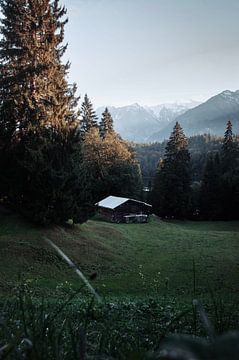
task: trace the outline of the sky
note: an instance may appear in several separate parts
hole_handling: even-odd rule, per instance
[[[77,83],[79,94],[83,97],[86,92],[92,100],[95,106],[108,105],[120,106],[135,103],[153,105],[168,102],[179,102],[193,100],[204,100],[226,89],[233,90],[239,89],[239,0],[61,0],[68,10],[69,22],[66,26],[65,40],[70,43],[64,60],[70,60],[71,64],[69,79]]]

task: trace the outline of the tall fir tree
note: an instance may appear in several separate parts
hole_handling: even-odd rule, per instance
[[[81,115],[80,130],[83,138],[84,138],[87,132],[92,128],[98,128],[97,117],[94,110],[93,105],[89,98],[87,94],[85,94],[83,104],[82,102],[81,109]]]
[[[225,171],[228,169],[232,169],[236,167],[237,166],[238,150],[238,144],[233,133],[231,120],[228,120],[224,136],[222,148],[222,161],[223,171]]]
[[[113,132],[113,120],[111,115],[107,107],[106,107],[104,112],[102,113],[102,117],[99,125],[100,133],[101,137],[105,137],[107,133]]]
[[[179,123],[177,121],[166,147],[164,158],[160,163],[156,174],[152,194],[152,202],[155,213],[163,217],[176,218],[184,218],[188,216],[190,201],[190,176],[189,169],[190,155],[187,148],[187,139]]]
[[[238,142],[233,134],[232,127],[232,123],[228,120],[225,132],[222,147],[215,156],[209,154],[205,168],[201,188],[201,194],[200,198],[201,208],[201,213],[203,218],[211,220],[230,220],[239,218],[238,210],[239,204],[239,151]]]
[[[69,87],[66,80],[69,64],[62,64],[61,59],[67,47],[62,45],[64,34],[64,27],[67,21],[62,19],[66,13],[66,9],[59,6],[59,1],[40,0],[1,0],[1,6],[4,17],[2,20],[0,48],[1,71],[0,92],[1,105],[0,109],[1,129],[11,135],[11,140],[21,137],[32,127],[43,126],[59,128],[72,123],[75,127],[76,115],[74,110],[77,100],[75,96],[75,86]]]
[[[200,194],[200,214],[202,218],[209,220],[218,220],[222,218],[223,209],[222,198],[221,173],[221,161],[219,153],[214,154],[209,154],[206,162],[201,185]]]
[[[239,204],[239,146],[238,142],[235,137],[232,130],[232,123],[228,120],[227,124],[222,147],[221,156],[221,175],[220,179],[221,187],[222,207],[223,211],[222,218],[227,220],[234,219],[239,219],[239,210],[238,212]]]
[[[10,202],[15,203],[20,211],[26,213],[36,221],[47,223],[67,220],[69,216],[81,222],[81,207],[85,205],[74,199],[76,192],[82,191],[81,180],[81,172],[78,165],[79,155],[81,150],[78,131],[79,124],[78,115],[75,109],[78,100],[75,95],[76,86],[69,87],[66,78],[70,64],[63,65],[61,59],[66,50],[67,46],[63,45],[66,8],[59,6],[59,0],[0,0],[3,15],[1,28],[0,55],[1,64],[0,97],[0,133],[1,167],[7,162],[5,174],[5,183],[9,184],[8,188],[4,190]],[[40,184],[45,185],[45,190],[40,188]],[[72,173],[75,177],[73,182]]]

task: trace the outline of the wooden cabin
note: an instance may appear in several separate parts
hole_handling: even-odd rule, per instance
[[[110,221],[118,223],[143,223],[148,222],[148,218],[152,211],[152,206],[144,202],[133,199],[113,196],[109,196],[95,205],[98,207],[98,212],[101,216]]]

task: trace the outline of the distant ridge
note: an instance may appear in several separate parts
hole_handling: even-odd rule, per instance
[[[118,107],[108,107],[108,108],[112,115],[114,122],[114,127],[117,132],[125,139],[131,141],[139,142],[143,142],[153,133],[159,131],[162,127],[157,117],[152,112],[136,103],[128,106]],[[99,118],[100,118],[104,108],[102,107],[95,110]]]
[[[234,133],[239,133],[239,90],[235,91],[226,90],[224,91],[192,109],[187,110],[184,114],[177,116],[172,123],[169,124],[159,131],[154,133],[149,139],[150,142],[158,141],[162,141],[170,136],[170,134],[176,121],[180,123],[183,128],[186,135],[190,136],[207,133],[223,136],[227,121],[231,120],[233,124],[233,129]]]
[[[165,127],[179,115],[185,113],[189,108],[194,106],[199,103],[192,102],[182,104],[164,104],[150,107],[148,106],[142,106],[136,103],[131,105],[120,107],[113,107],[109,106],[108,108],[112,115],[114,120],[114,126],[116,131],[125,139],[130,141],[139,142],[148,142],[148,138]],[[101,107],[95,111],[100,119],[105,107]]]
[[[227,121],[232,120],[234,133],[239,133],[239,90],[235,91],[226,90],[212,97],[203,103],[194,102],[165,104],[153,106],[142,106],[136,103],[131,105],[120,107],[108,107],[113,117],[115,129],[123,138],[130,141],[142,143],[159,142],[169,138],[171,132],[176,121],[180,123],[186,135],[190,136],[207,133],[222,136],[224,133]],[[104,110],[104,106],[96,110],[99,119]]]

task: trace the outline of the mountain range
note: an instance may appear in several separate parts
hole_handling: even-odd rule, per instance
[[[146,142],[150,136],[163,128],[165,124],[161,125],[160,118],[157,116],[150,110],[136,103],[128,106],[120,107],[108,107],[114,121],[114,129],[125,139],[130,141],[139,142]],[[99,118],[104,110],[103,106],[102,108],[97,108],[96,112]]]
[[[127,106],[119,107],[108,107],[113,117],[115,130],[125,139],[136,142],[159,142],[169,138],[171,132],[176,121],[180,123],[186,135],[189,136],[207,133],[218,135],[223,135],[228,120],[231,120],[233,124],[233,131],[239,134],[239,90],[235,91],[226,90],[221,93],[211,98],[203,103],[193,102],[183,103],[165,104],[154,106],[140,106],[138,103]],[[99,118],[104,110],[104,106],[95,110]]]

